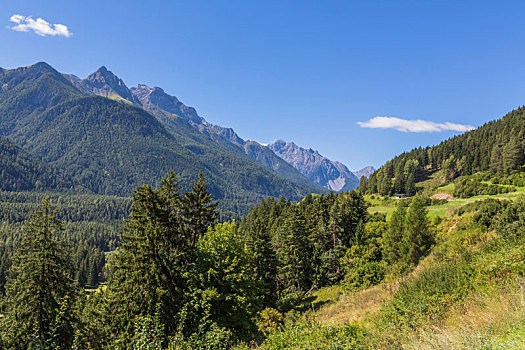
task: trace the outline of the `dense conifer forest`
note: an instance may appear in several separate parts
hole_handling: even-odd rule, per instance
[[[353,290],[377,284],[392,266],[401,271],[407,271],[416,265],[433,244],[433,232],[427,218],[423,201],[415,197],[407,208],[400,206],[391,225],[387,224],[384,215],[368,215],[366,202],[358,192],[308,196],[298,203],[281,198],[264,200],[240,221],[218,222],[217,203],[213,201],[202,175],[184,191],[175,173],[171,172],[156,186],[144,185],[136,188],[131,202],[125,198],[84,195],[64,197],[27,194],[28,200],[16,203],[20,195],[2,192],[3,238],[2,270],[1,343],[5,349],[46,348],[139,348],[137,344],[157,344],[155,348],[195,348],[216,342],[211,348],[226,348],[240,341],[250,342],[263,339],[267,325],[279,320],[313,290],[340,283]],[[116,224],[125,217],[123,224]]]
[[[387,162],[368,179],[362,177],[360,187],[361,192],[378,193],[383,195],[402,194],[414,195],[418,190],[416,184],[427,179],[429,175],[438,170],[443,170],[449,182],[459,176],[471,175],[481,172],[488,172],[488,178],[495,177],[504,181],[508,179],[512,185],[523,185],[523,178],[518,173],[523,171],[525,144],[525,108],[521,107],[509,113],[499,120],[490,122],[474,130],[447,140],[434,147],[418,148],[402,154]]]

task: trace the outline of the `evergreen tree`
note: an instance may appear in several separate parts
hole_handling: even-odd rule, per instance
[[[410,196],[416,194],[415,178],[415,174],[414,173],[410,173],[407,178],[407,180],[405,186],[405,193]]]
[[[72,266],[69,249],[56,237],[63,228],[63,223],[56,219],[56,210],[52,210],[47,198],[38,210],[33,213],[24,228],[25,234],[15,253],[12,266],[9,272],[6,284],[6,293],[3,306],[5,313],[1,320],[0,329],[5,342],[4,346],[9,349],[27,349],[32,338],[38,339],[42,342],[49,340],[49,335],[53,334],[53,341],[62,348],[69,348],[73,337],[72,324],[72,317],[70,309],[63,310],[60,327],[57,331],[51,332],[62,303],[69,298],[69,306],[74,302],[76,295],[75,288],[71,275]]]
[[[298,209],[296,205],[292,205],[287,212],[285,216],[284,222],[279,231],[277,254],[279,259],[279,267],[277,281],[279,287],[279,291],[282,291],[284,295],[288,293],[295,292],[306,291],[310,283],[310,254],[305,223],[305,219]]]
[[[492,149],[490,157],[490,168],[493,173],[498,174],[498,175],[502,173],[503,163],[501,148],[499,145],[495,145]]]
[[[206,233],[208,227],[216,221],[217,217],[217,203],[213,203],[211,195],[207,190],[207,186],[203,178],[202,173],[199,173],[199,179],[190,185],[191,191],[184,193],[182,197],[182,214],[186,224],[190,239],[190,243],[193,247],[195,245],[199,237]]]
[[[252,257],[256,275],[256,279],[262,282],[264,286],[264,297],[265,305],[270,306],[275,306],[276,289],[275,280],[277,272],[277,257],[271,243],[271,238],[269,234],[264,228],[264,226],[260,218],[256,218],[246,229],[245,248],[247,253]]]
[[[367,184],[368,180],[366,176],[362,175],[364,176],[361,176],[359,185],[358,189],[359,193],[364,194],[365,194],[367,188]]]
[[[388,227],[383,237],[383,257],[386,262],[391,265],[397,264],[401,260],[404,255],[403,240],[405,229],[405,225],[406,205],[404,201],[400,201],[389,222]]]
[[[154,316],[159,309],[159,316],[169,335],[175,330],[176,316],[182,304],[186,278],[184,274],[188,269],[192,259],[192,250],[189,244],[190,238],[180,214],[180,185],[174,173],[170,172],[167,177],[163,178],[158,189],[154,189],[149,185],[144,185],[135,189],[130,216],[125,222],[120,248],[114,253],[112,273],[108,288],[110,300],[108,306],[115,309],[106,311],[114,313],[110,327],[125,340],[129,341],[133,333],[133,320],[135,316]]]
[[[412,198],[412,200],[406,215],[406,225],[405,234],[403,238],[403,243],[405,254],[404,258],[408,265],[415,266],[421,258],[427,255],[434,242],[434,238],[430,229],[427,214],[427,210],[421,197],[416,196]]]
[[[347,248],[351,246],[351,242],[360,221],[365,221],[367,217],[367,205],[362,195],[355,191],[340,194],[331,209],[330,215],[331,219],[331,225],[334,230],[337,239],[343,247]]]
[[[516,171],[523,163],[523,154],[522,149],[518,141],[513,136],[509,141],[503,148],[503,155],[502,159],[504,174],[510,174]]]
[[[456,160],[453,154],[442,163],[442,167],[445,173],[446,179],[449,181],[453,180],[456,174],[455,175],[456,169]]]

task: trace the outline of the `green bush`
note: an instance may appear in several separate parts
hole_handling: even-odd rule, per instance
[[[415,328],[420,325],[439,318],[453,303],[463,300],[472,288],[471,278],[472,274],[472,270],[467,262],[463,262],[446,265],[436,265],[424,271],[418,276],[403,282],[391,301],[383,309],[379,322],[386,326],[393,326],[397,328]]]
[[[304,321],[304,322],[288,326],[281,330],[277,330],[270,333],[261,347],[266,350],[296,349],[313,350],[317,350],[328,349],[333,350],[362,349],[366,348],[363,340],[365,334],[363,330],[357,326],[353,325],[346,325],[342,327],[325,326],[315,321]]]
[[[467,198],[478,195],[493,195],[512,192],[516,190],[512,187],[507,187],[495,184],[488,184],[483,182],[479,179],[471,176],[462,178],[456,182],[454,193],[455,197],[463,198]]]

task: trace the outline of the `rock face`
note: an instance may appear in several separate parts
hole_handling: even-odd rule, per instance
[[[205,124],[205,120],[197,114],[196,110],[192,107],[188,107],[181,102],[174,96],[168,95],[162,88],[156,87],[151,88],[140,83],[137,87],[132,87],[131,90],[132,94],[140,101],[142,107],[149,111],[157,111],[161,110],[182,117],[191,123],[196,125]]]
[[[238,147],[243,148],[245,141],[237,135],[232,128],[227,128],[209,123],[203,118],[198,115],[195,108],[187,106],[180,101],[177,97],[166,94],[162,88],[156,87],[152,88],[142,84],[140,84],[136,87],[131,88],[131,92],[140,102],[142,107],[146,110],[152,112],[160,113],[167,117],[179,116],[188,122],[202,133],[214,138],[220,137],[227,140]]]
[[[298,171],[294,167],[278,156],[269,148],[254,141],[246,141],[243,146],[244,152],[256,161],[284,177],[295,182],[302,183],[310,183],[309,179]]]
[[[105,66],[101,66],[98,70],[87,77],[80,82],[83,87],[94,94],[116,100],[124,100],[136,105],[141,106],[140,101],[136,98],[128,87],[124,84],[123,80],[119,78],[110,71]]]
[[[368,166],[361,169],[353,172],[359,180],[363,176],[365,176],[367,178],[377,170],[372,166]]]
[[[315,183],[334,191],[342,191],[356,189],[359,183],[359,179],[343,164],[336,161],[332,161],[311,149],[305,149],[298,146],[292,142],[286,142],[282,140],[278,140],[268,146],[273,152],[297,169],[302,174]]]

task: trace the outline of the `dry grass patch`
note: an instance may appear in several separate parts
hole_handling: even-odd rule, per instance
[[[396,287],[397,283],[377,285],[363,291],[343,293],[336,302],[322,307],[316,314],[316,319],[320,322],[329,324],[335,326],[339,326],[350,323],[361,323],[366,321],[372,316],[376,315],[380,310],[383,304],[391,298]]]
[[[411,350],[420,349],[510,349],[525,349],[525,337],[512,337],[515,339],[504,341],[509,333],[523,324],[525,308],[525,290],[523,281],[519,281],[518,286],[503,288],[493,287],[483,294],[473,295],[465,305],[451,309],[449,313],[439,325],[420,330],[406,340],[402,348]]]

